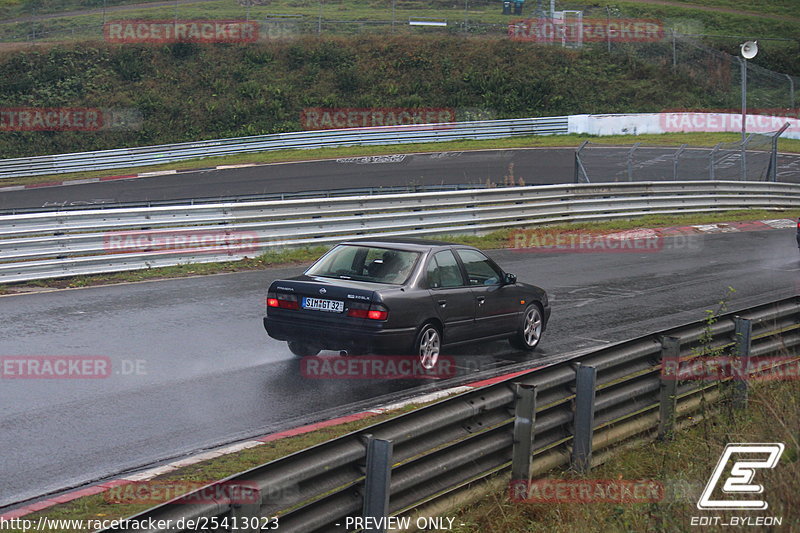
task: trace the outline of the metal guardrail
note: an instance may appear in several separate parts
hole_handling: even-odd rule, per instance
[[[93,209],[106,210],[124,208],[151,207],[251,202],[262,201],[280,201],[298,199],[313,199],[349,196],[380,195],[410,193],[454,191],[479,189],[490,187],[486,184],[474,183],[466,184],[445,184],[435,185],[415,184],[391,186],[361,187],[303,191],[229,196],[203,197],[179,199],[149,200],[125,202],[110,201],[106,203],[93,203],[89,201],[46,202],[42,207],[23,207],[0,210],[0,216],[33,213],[47,213]]]
[[[800,207],[800,184],[748,182],[637,182],[609,184],[573,184],[402,194],[121,209],[101,209],[0,216],[0,283],[133,270],[189,263],[208,263],[253,257],[267,250],[303,246],[327,246],[353,237],[424,236],[487,232],[506,228],[553,223],[605,220],[656,214],[680,214],[740,209],[775,209]],[[202,244],[203,239],[218,239],[214,245]],[[155,245],[167,235],[171,244]]]
[[[619,445],[663,435],[702,419],[705,406],[726,396],[731,384],[723,381],[673,381],[662,377],[662,363],[678,356],[689,361],[717,350],[748,358],[753,364],[775,355],[788,356],[778,367],[797,359],[796,352],[800,342],[800,297],[796,296],[721,316],[712,324],[700,321],[622,342],[464,393],[273,461],[211,485],[221,488],[204,493],[224,494],[233,486],[257,487],[257,499],[251,504],[240,505],[206,498],[190,505],[174,500],[131,517],[141,525],[147,520],[172,520],[173,525],[187,519],[279,516],[279,530],[288,533],[325,533],[344,531],[347,517],[359,517],[366,508],[367,450],[375,440],[391,442],[392,454],[388,512],[391,516],[441,514],[443,505],[485,480],[506,480],[513,461],[526,460],[529,474],[540,475],[579,458],[587,468],[613,453]],[[533,416],[534,446],[524,455],[515,444],[515,419],[520,405],[520,387],[532,387],[536,390],[533,413],[519,413],[522,418]],[[577,374],[592,368],[591,402],[576,397],[582,393]],[[590,407],[589,428],[583,427],[577,409]],[[747,346],[742,346],[741,325],[747,325]],[[122,526],[107,531],[135,531]],[[137,531],[166,531],[146,528]]]
[[[114,169],[162,164],[193,159],[286,149],[309,149],[339,146],[421,143],[466,139],[489,139],[518,136],[568,133],[568,117],[550,117],[468,122],[390,126],[370,128],[296,132],[132,148],[0,160],[0,179],[18,177]]]

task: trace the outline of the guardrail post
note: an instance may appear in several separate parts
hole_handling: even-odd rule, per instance
[[[537,390],[535,386],[519,383],[515,383],[516,398],[515,407],[515,416],[513,432],[514,438],[512,456],[512,481],[522,480],[529,482],[530,476],[534,435],[535,417]]]
[[[674,337],[664,337],[661,342],[662,346],[661,353],[661,368],[659,398],[659,413],[658,436],[659,440],[671,440],[674,436],[674,430],[677,395],[678,372],[680,356],[680,338]]]
[[[363,513],[364,518],[371,517],[376,520],[371,521],[376,527],[363,529],[363,531],[373,533],[386,533],[386,526],[377,526],[386,523],[380,519],[388,515],[390,491],[390,485],[393,449],[393,445],[391,441],[380,439],[375,439],[370,436],[367,447],[366,472]]]
[[[750,377],[747,372],[751,353],[752,321],[735,315],[734,320],[735,327],[734,350],[734,357],[736,357],[741,369],[739,372],[733,371],[734,387],[733,404],[735,408],[742,409],[747,408],[748,400],[749,381]]]
[[[578,365],[576,372],[576,390],[574,420],[574,433],[571,460],[571,467],[578,472],[585,473],[589,471],[591,466],[592,445],[596,378],[596,369],[590,366]]]
[[[260,531],[260,510],[263,499],[261,491],[255,488],[250,484],[245,481],[241,486],[234,483],[225,485],[225,489],[230,499],[231,505],[231,515],[237,525],[237,531],[241,531],[245,533],[256,533]]]

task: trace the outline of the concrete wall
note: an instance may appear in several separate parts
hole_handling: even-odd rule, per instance
[[[575,133],[605,136],[612,135],[659,134],[677,132],[741,132],[741,115],[726,113],[666,112],[664,113],[585,115],[573,115],[569,117],[569,133]],[[791,125],[780,138],[800,139],[800,119],[762,115],[747,115],[747,133],[764,133],[775,132],[788,121]]]

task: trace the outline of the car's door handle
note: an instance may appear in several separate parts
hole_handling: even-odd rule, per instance
[[[485,297],[481,296],[476,297],[476,298],[479,304],[482,305],[485,301]]]
[[[442,307],[446,307],[446,305],[447,301],[444,299],[440,299],[439,301],[438,299],[438,304]]]

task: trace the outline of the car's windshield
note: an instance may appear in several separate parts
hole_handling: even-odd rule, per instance
[[[311,276],[326,277],[391,284],[402,284],[409,278],[416,264],[420,254],[416,252],[377,247],[350,245],[339,245],[332,250],[311,267],[305,274]]]

